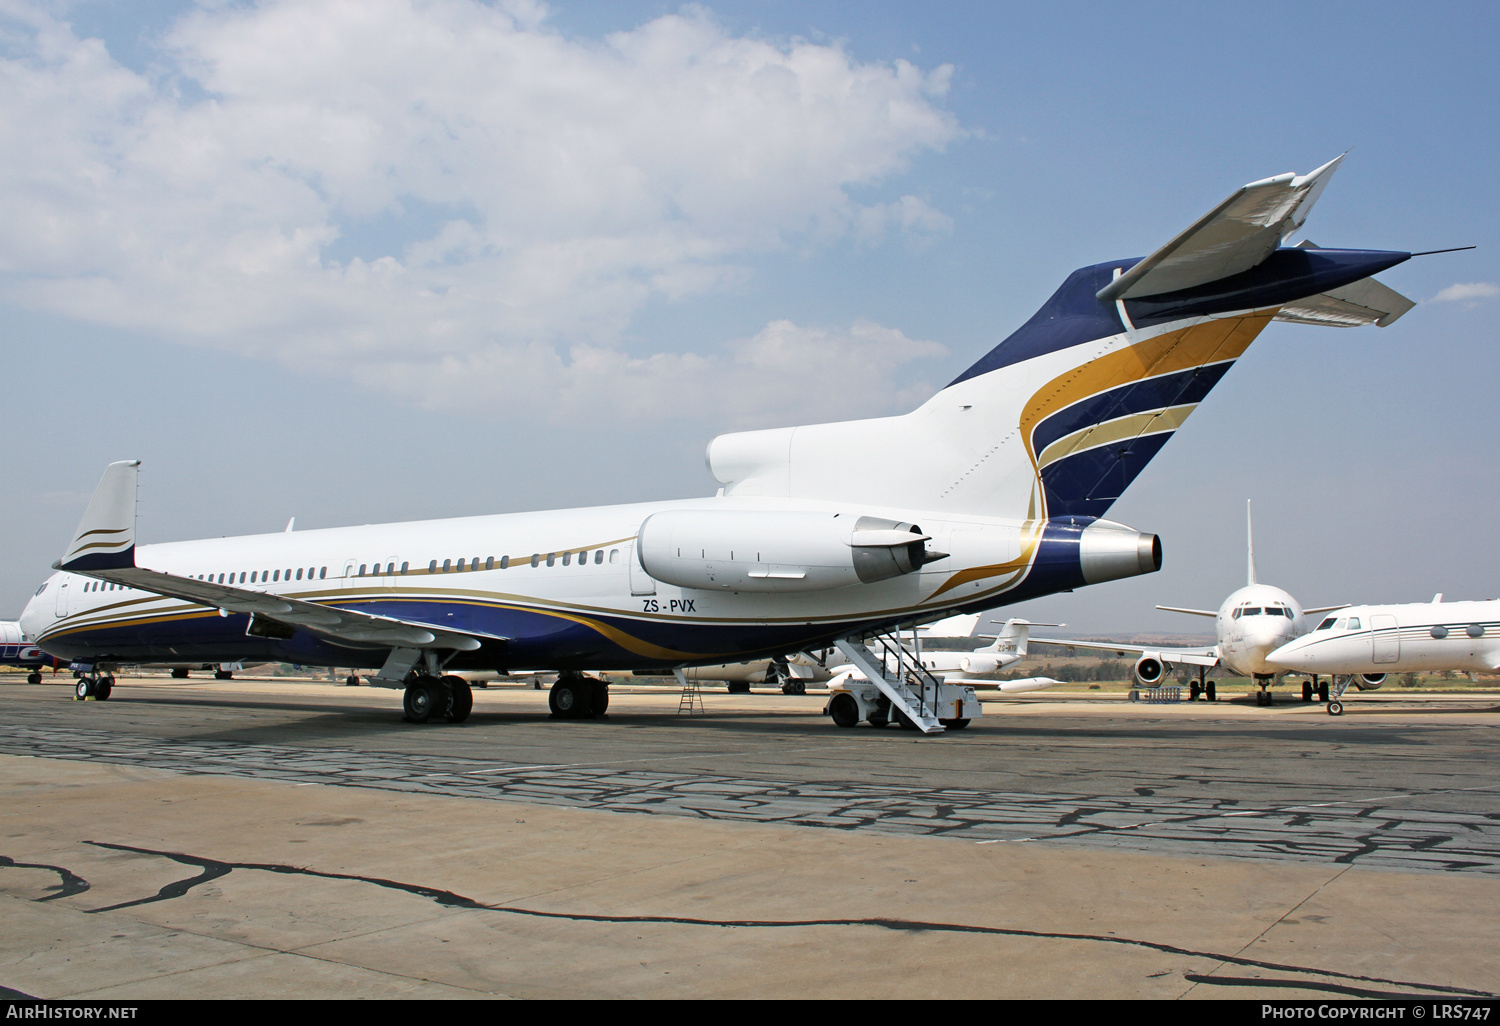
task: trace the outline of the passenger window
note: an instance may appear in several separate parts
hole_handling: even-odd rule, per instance
[[[618,562],[619,553],[619,549],[610,549],[609,560],[612,565]]]
[[[445,573],[449,572],[451,568],[451,560],[445,559],[442,565],[442,571]]]
[[[245,583],[246,579],[246,572],[241,572],[239,576],[239,583]]]
[[[409,568],[409,561],[403,561],[400,572],[403,575],[407,575]]]
[[[296,578],[299,582],[302,578],[303,574],[303,570],[299,567],[296,572]]]
[[[464,558],[459,558],[457,562],[456,569],[459,572],[463,572],[465,569],[465,562],[466,562]]]
[[[509,560],[508,556],[502,556],[499,564],[501,569],[508,569],[509,564]]]
[[[569,566],[571,563],[571,552],[565,552],[562,557],[562,562],[563,566]]]
[[[546,563],[548,567],[554,567],[556,558],[555,553],[548,553],[546,559]]]
[[[478,571],[480,567],[480,560],[478,556],[471,557],[470,564],[471,571]]]
[[[358,570],[358,576],[361,577],[366,576],[367,564],[360,564]]]
[[[252,571],[250,579],[250,583],[257,583],[257,573]]]
[[[273,574],[273,581],[279,582],[282,573],[278,570]]]
[[[600,549],[595,551],[593,560],[596,565],[603,563],[604,550]]]
[[[538,567],[540,559],[540,554],[534,554],[531,558],[531,565],[533,568]]]
[[[326,574],[327,568],[325,566],[320,568],[319,573],[319,580],[326,578]]]
[[[430,561],[429,568],[429,573],[435,573],[437,570],[437,563],[435,559]]]
[[[494,569],[495,559],[492,555],[486,558],[485,565],[485,569],[488,571]]]

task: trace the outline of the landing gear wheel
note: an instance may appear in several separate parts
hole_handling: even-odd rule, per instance
[[[946,729],[953,730],[961,730],[967,727],[971,721],[969,718],[958,718],[956,719],[943,719],[939,721]]]
[[[840,727],[855,727],[860,720],[858,703],[850,694],[839,694],[834,696],[830,702],[828,711],[835,724]]]
[[[467,681],[458,676],[444,676],[440,683],[444,685],[451,696],[446,713],[446,720],[451,723],[459,723],[465,721],[472,711],[473,699],[471,687]]]
[[[185,667],[172,668],[171,677],[175,679],[186,679],[189,675],[189,670]]]
[[[1210,680],[1205,687],[1207,701],[1217,701],[1216,687],[1216,683]]]
[[[1332,716],[1337,716],[1342,715],[1343,707],[1341,702],[1335,700],[1328,703],[1327,708],[1328,714]]]
[[[30,684],[40,684],[42,681],[42,676],[40,672],[30,672],[27,677],[27,682]]]
[[[785,695],[806,695],[806,690],[805,682],[798,680],[787,680],[781,686],[782,693]]]
[[[419,724],[425,723],[447,703],[447,696],[442,684],[431,678],[419,678],[407,687],[404,694],[403,703],[405,718],[410,722]]]
[[[75,686],[75,696],[77,700],[85,700],[92,695],[92,681],[87,677],[80,677]]]
[[[1302,701],[1306,703],[1313,701],[1313,688],[1311,682],[1304,682],[1302,686]]]
[[[592,706],[591,717],[598,718],[605,716],[609,703],[608,685],[600,681],[591,683],[592,695]]]
[[[232,671],[224,670],[223,669],[214,671],[214,678],[217,680],[229,680],[233,678],[233,674]]]
[[[592,703],[592,689],[589,683],[581,680],[561,678],[551,686],[549,694],[549,706],[553,715],[560,718],[583,718],[590,714]]]
[[[1319,684],[1317,691],[1318,693],[1318,700],[1322,702],[1327,703],[1329,699],[1329,686],[1326,682]]]
[[[94,696],[96,700],[103,701],[108,700],[112,692],[114,679],[111,675],[99,679],[94,688]]]
[[[356,674],[350,674],[346,679],[345,686],[352,687],[356,687],[360,685],[360,677]]]
[[[749,682],[745,681],[731,681],[727,683],[727,692],[733,694],[747,694],[751,692],[751,686]]]
[[[1201,690],[1200,685],[1196,682],[1189,682],[1189,701],[1195,701],[1199,700]]]

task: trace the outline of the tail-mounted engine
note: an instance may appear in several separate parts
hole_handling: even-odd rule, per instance
[[[1354,682],[1359,690],[1364,691],[1378,690],[1384,683],[1387,675],[1383,673],[1367,673],[1356,675]]]
[[[887,580],[913,573],[927,563],[947,556],[926,547],[930,538],[916,525],[873,517],[821,512],[714,510],[670,510],[648,516],[639,530],[638,546],[642,567],[654,580],[684,588],[754,592],[789,592],[816,591]]]

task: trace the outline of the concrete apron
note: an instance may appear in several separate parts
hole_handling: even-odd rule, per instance
[[[476,997],[1326,998],[1427,993],[1457,997],[1500,990],[1500,917],[1492,916],[1500,881],[1480,874],[1393,872],[1324,864],[1163,857],[1035,843],[991,843],[733,823],[210,776],[70,761],[0,756],[0,785],[9,796],[0,848],[0,985],[29,996],[70,999]]]

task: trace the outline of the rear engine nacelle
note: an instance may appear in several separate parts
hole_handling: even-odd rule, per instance
[[[1134,675],[1138,683],[1147,687],[1155,687],[1161,684],[1166,674],[1166,667],[1159,656],[1153,653],[1144,653],[1138,659],[1134,668]]]
[[[1355,683],[1359,690],[1364,691],[1369,691],[1378,690],[1383,684],[1387,675],[1383,673],[1374,674],[1368,673],[1356,675]]]
[[[903,576],[944,555],[926,548],[929,539],[917,525],[864,516],[818,512],[732,510],[670,510],[648,516],[639,530],[638,549],[642,567],[654,580],[684,588],[743,592],[798,592],[828,590],[862,583],[873,583]]]

